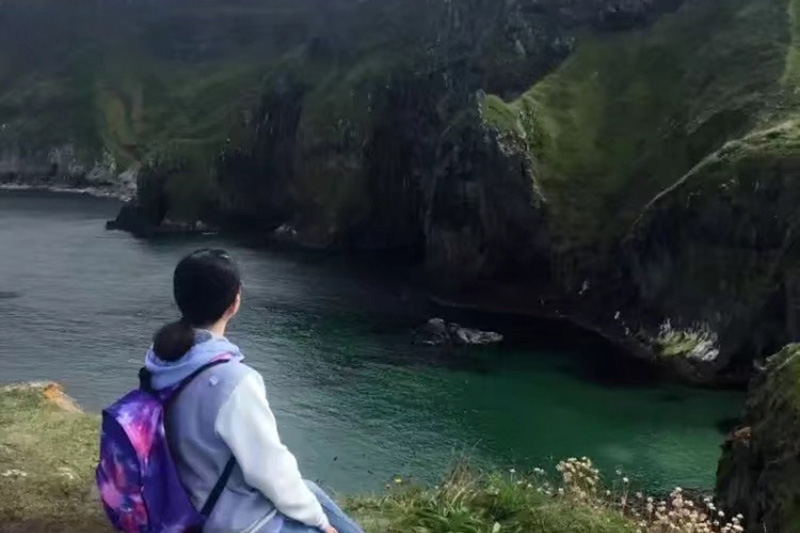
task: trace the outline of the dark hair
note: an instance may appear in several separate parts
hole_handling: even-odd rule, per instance
[[[238,268],[228,253],[222,250],[201,249],[196,251],[182,259],[176,267],[173,278],[173,286],[174,298],[182,314],[182,318],[175,322],[165,325],[155,334],[153,342],[153,351],[162,361],[174,361],[180,358],[194,346],[194,328],[205,327],[219,320],[235,301],[241,287],[241,276]]]

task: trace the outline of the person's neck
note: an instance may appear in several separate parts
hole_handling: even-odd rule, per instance
[[[208,326],[204,328],[211,333],[216,337],[224,337],[226,332],[228,321],[227,319],[221,319],[215,323]]]

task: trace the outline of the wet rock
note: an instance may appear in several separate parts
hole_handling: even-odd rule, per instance
[[[503,334],[462,327],[457,324],[449,324],[449,330],[453,343],[460,346],[483,345],[488,345],[502,342],[503,338]]]
[[[416,331],[415,336],[415,343],[431,346],[449,345],[451,341],[446,322],[440,318],[432,318],[423,326]]]
[[[432,318],[423,326],[416,331],[414,337],[414,343],[430,346],[474,346],[495,344],[503,341],[503,335],[495,332],[482,331],[477,329],[463,327],[456,323],[447,323],[443,318]]]
[[[717,495],[720,505],[730,514],[743,513],[747,532],[796,533],[800,530],[800,422],[800,345],[790,345],[769,359],[765,371],[754,379],[749,395],[745,415],[741,425],[731,433],[723,446],[723,453],[718,465],[717,480]]]
[[[188,222],[172,220],[166,218],[160,222],[155,222],[148,216],[148,212],[133,203],[128,203],[122,207],[117,217],[113,220],[107,221],[106,230],[117,230],[126,231],[140,238],[149,238],[161,235],[181,235],[213,233],[219,230],[203,221],[196,221]]]
[[[106,222],[106,230],[116,230],[127,231],[137,237],[148,237],[152,235],[154,227],[144,211],[133,203],[128,203],[121,208],[116,218]]]

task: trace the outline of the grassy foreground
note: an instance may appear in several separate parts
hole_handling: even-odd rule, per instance
[[[530,475],[521,476],[514,471],[498,474],[477,474],[465,466],[456,467],[442,484],[436,488],[407,487],[399,478],[381,495],[352,497],[345,502],[347,509],[357,517],[367,533],[654,533],[735,532],[743,530],[736,518],[730,523],[719,517],[712,504],[696,505],[676,490],[667,501],[657,501],[632,491],[626,478],[620,478],[607,489],[589,459],[566,460],[558,465],[555,478],[536,468]],[[109,530],[99,506],[92,475],[97,453],[98,416],[83,413],[54,383],[0,387],[0,532],[23,531],[27,532],[62,531],[100,532]]]

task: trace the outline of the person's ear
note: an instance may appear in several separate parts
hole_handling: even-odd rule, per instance
[[[227,318],[231,318],[237,314],[240,308],[241,304],[241,290],[236,296],[234,302],[230,306],[226,312]]]
[[[241,306],[242,300],[242,295],[241,290],[237,293],[233,306],[234,308],[233,313],[234,315],[238,313]]]

